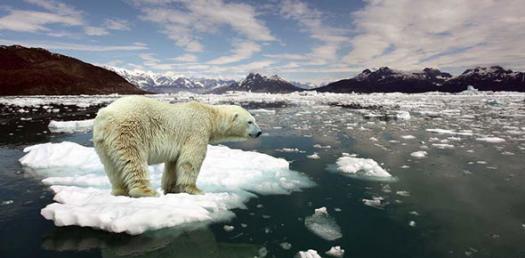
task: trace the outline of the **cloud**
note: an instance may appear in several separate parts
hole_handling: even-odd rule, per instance
[[[82,44],[64,43],[60,42],[38,41],[12,40],[1,39],[0,37],[0,45],[22,45],[28,47],[36,47],[54,50],[73,50],[77,51],[100,52],[123,51],[130,51],[145,50],[149,48],[143,44],[121,45],[98,45],[88,44],[90,45]]]
[[[129,22],[127,20],[119,19],[106,19],[104,23],[104,27],[111,30],[128,31],[130,30]]]
[[[60,24],[70,26],[77,26],[82,24],[82,18],[74,16],[69,16],[58,14],[46,12],[34,11],[14,10],[10,10],[8,14],[0,18],[0,30],[8,30],[22,32],[30,32],[47,31],[51,30],[45,26],[52,24]]]
[[[349,64],[359,64],[365,67],[392,66],[407,69],[418,69],[426,66],[452,68],[479,65],[501,64],[513,67],[524,67],[525,53],[525,20],[522,13],[525,8],[525,2],[521,0],[496,1],[482,0],[466,0],[462,1],[448,0],[422,1],[412,0],[395,1],[368,0],[364,8],[352,14],[357,35],[350,41],[352,49],[344,58],[345,62]]]
[[[84,29],[84,31],[87,35],[92,36],[99,36],[108,35],[109,33],[105,28],[101,27],[89,26],[85,26]]]
[[[308,55],[312,63],[317,64],[324,64],[328,62],[335,62],[338,58],[338,52],[344,43],[348,42],[347,31],[336,27],[327,25],[323,20],[323,13],[298,0],[286,0],[281,2],[280,8],[280,12],[283,17],[297,21],[304,31],[308,32],[310,37],[320,42],[321,44],[313,48],[311,52]]]
[[[222,56],[207,62],[209,64],[220,65],[238,62],[247,59],[251,57],[256,53],[261,51],[261,46],[253,42],[247,41],[242,42],[238,42],[234,44],[233,53],[230,55]]]
[[[204,34],[209,34],[217,32],[220,28],[225,26],[230,28],[244,38],[254,41],[274,41],[275,39],[271,33],[269,28],[265,26],[263,22],[257,19],[257,15],[254,8],[249,5],[240,3],[226,3],[221,0],[188,0],[168,1],[136,0],[135,3],[142,13],[141,19],[157,23],[162,27],[161,31],[165,34],[179,46],[190,52],[198,52],[203,51],[203,47],[199,39],[199,35]]]
[[[195,55],[189,54],[186,54],[173,58],[173,60],[181,62],[197,62],[197,57]]]

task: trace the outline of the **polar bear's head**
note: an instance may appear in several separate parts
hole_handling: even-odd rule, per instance
[[[231,141],[241,141],[251,137],[251,138],[255,138],[259,137],[262,133],[262,131],[256,122],[254,117],[246,110],[240,106],[232,105],[219,105],[217,107],[221,114],[220,123],[218,126],[220,132],[214,140],[214,142]]]

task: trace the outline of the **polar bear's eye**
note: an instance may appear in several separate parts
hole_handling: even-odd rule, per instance
[[[252,121],[248,121],[248,124],[252,124],[253,122]]]

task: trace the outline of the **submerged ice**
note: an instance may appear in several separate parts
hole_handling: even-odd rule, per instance
[[[312,181],[300,173],[290,170],[286,160],[255,152],[232,149],[224,146],[208,146],[208,153],[201,170],[197,184],[205,193],[204,195],[170,194],[147,198],[132,198],[121,196],[111,196],[111,187],[100,162],[93,148],[70,142],[40,144],[28,147],[24,151],[28,153],[19,160],[28,172],[44,177],[43,182],[49,185],[55,194],[54,198],[55,202],[42,209],[41,213],[46,219],[53,220],[56,226],[76,225],[95,228],[112,232],[125,232],[131,234],[140,234],[146,231],[169,227],[186,227],[210,222],[231,219],[234,215],[230,210],[236,208],[244,208],[244,202],[258,194],[287,194],[313,185]],[[159,190],[163,165],[149,166],[153,186]]]

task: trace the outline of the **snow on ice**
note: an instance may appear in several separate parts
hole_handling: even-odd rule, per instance
[[[131,234],[140,234],[146,231],[169,227],[190,227],[217,221],[228,220],[235,216],[230,210],[236,208],[245,208],[244,202],[258,194],[288,194],[314,185],[310,179],[300,173],[290,170],[286,160],[255,152],[232,149],[224,146],[209,146],[207,156],[203,164],[197,184],[206,193],[202,195],[176,194],[159,195],[161,197],[133,198],[122,196],[111,196],[110,186],[102,166],[93,148],[83,146],[70,142],[40,144],[28,147],[24,151],[28,153],[19,160],[28,172],[44,177],[43,182],[49,185],[55,194],[53,203],[42,209],[41,213],[46,219],[53,220],[56,226],[75,225],[94,228],[112,232],[125,232]],[[160,192],[160,180],[163,169],[163,164],[149,167],[153,185]]]

